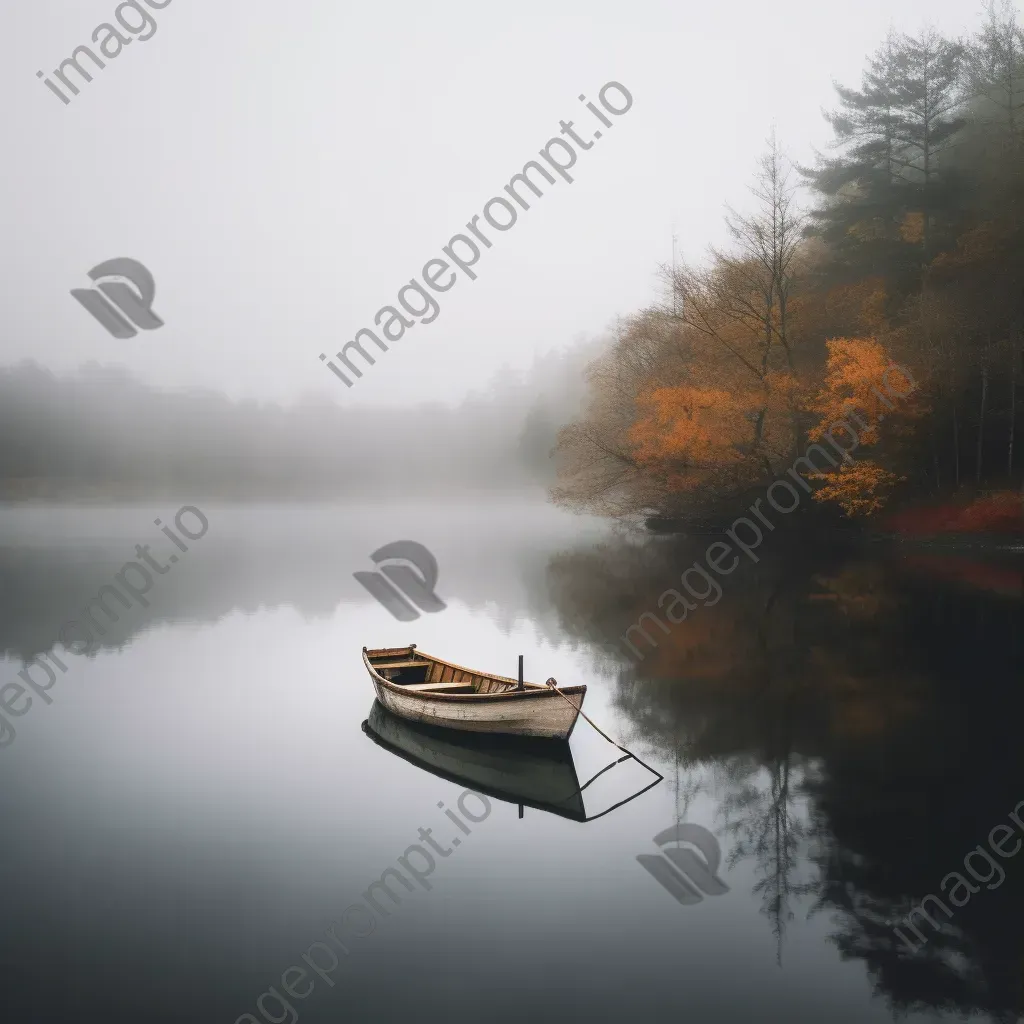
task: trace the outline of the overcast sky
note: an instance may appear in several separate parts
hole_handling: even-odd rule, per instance
[[[981,11],[972,0],[779,0],[714,3],[679,0],[522,0],[500,5],[479,0],[356,4],[327,0],[166,0],[152,39],[135,39],[65,106],[40,80],[114,17],[115,0],[3,0],[6,47],[1,68],[5,157],[0,170],[4,196],[1,364],[32,358],[60,372],[90,360],[118,364],[155,385],[214,387],[234,395],[287,401],[315,391],[347,404],[457,401],[507,367],[526,367],[535,355],[596,333],[659,296],[657,265],[670,260],[673,225],[684,257],[696,258],[721,237],[723,203],[743,206],[753,166],[773,122],[790,155],[805,161],[830,138],[820,110],[833,105],[832,79],[853,84],[890,26],[915,31],[927,22],[956,34],[976,25]],[[460,274],[433,322],[410,330],[349,390],[317,358],[350,340],[458,232],[569,119],[586,139],[598,124],[577,97],[593,100],[610,79],[627,86],[635,102],[573,167],[574,183],[557,182],[480,256],[475,282]],[[123,256],[138,259],[154,273],[160,329],[114,339],[69,295],[99,262]]]

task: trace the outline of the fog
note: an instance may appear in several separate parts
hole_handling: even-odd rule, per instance
[[[751,173],[773,121],[795,160],[809,163],[831,136],[820,110],[834,103],[833,80],[853,84],[890,26],[916,32],[926,20],[955,35],[975,23],[974,0],[866,0],[855,7],[793,0],[781,5],[522,1],[508,11],[459,0],[428,7],[407,3],[353,5],[319,0],[289,6],[262,0],[151,4],[151,22],[65,104],[41,81],[114,16],[115,0],[36,0],[7,9],[8,55],[0,69],[2,129],[11,149],[0,175],[6,197],[0,363],[34,360],[57,373],[75,372],[87,362],[121,366],[152,387],[201,387],[255,400],[293,402],[312,390],[347,408],[437,402],[454,407],[508,366],[525,372],[537,355],[562,348],[580,334],[593,338],[659,295],[658,266],[671,260],[674,230],[680,259],[699,258],[709,243],[723,241],[722,204],[743,204]],[[475,281],[464,277],[440,297],[438,319],[414,328],[349,390],[317,358],[337,351],[441,249],[570,120],[584,133],[594,119],[578,96],[593,102],[609,80],[628,87],[635,103],[578,161],[571,185],[560,178],[481,254]],[[110,337],[69,295],[96,265],[119,256],[140,260],[156,279],[154,310],[165,326],[127,340]]]
[[[221,393],[196,389],[166,390],[142,383],[122,369],[91,364],[72,374],[56,374],[29,361],[0,372],[0,500],[133,500],[159,496],[240,499],[296,499],[357,498],[376,494],[412,498],[483,490],[540,489],[554,482],[550,454],[559,428],[578,411],[584,386],[583,368],[598,346],[582,343],[568,351],[541,358],[527,371],[502,373],[482,391],[469,394],[455,408],[433,402],[371,411],[347,409],[324,399],[306,399],[286,406],[230,399]]]

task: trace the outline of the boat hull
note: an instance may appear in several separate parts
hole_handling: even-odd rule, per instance
[[[406,648],[363,652],[364,663],[372,681],[377,699],[390,713],[410,721],[468,732],[568,740],[579,715],[586,692],[586,686],[560,687],[561,693],[544,685],[528,683],[520,691],[512,678],[479,673]],[[413,664],[434,681],[423,686],[439,685],[442,690],[446,684],[462,692],[423,692],[384,677],[388,665],[379,659],[410,655],[416,660],[400,662],[407,672]],[[374,659],[383,670],[378,672]]]
[[[577,719],[583,696],[567,695],[573,706],[553,691],[546,693],[525,692],[514,700],[508,697],[476,697],[464,702],[448,697],[435,697],[402,693],[373,680],[377,698],[385,708],[394,714],[411,721],[465,731],[537,737],[568,739]]]

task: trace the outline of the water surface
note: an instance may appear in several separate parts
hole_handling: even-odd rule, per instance
[[[690,614],[637,663],[619,638],[694,558],[683,540],[642,541],[520,498],[425,506],[202,507],[210,527],[145,594],[150,606],[121,609],[90,654],[72,654],[55,636],[146,543],[158,560],[176,551],[152,520],[172,522],[176,508],[5,509],[1,537],[3,683],[15,681],[24,660],[50,651],[68,668],[14,725],[18,735],[0,754],[3,1002],[12,1021],[292,1021],[450,1020],[467,1014],[501,1022],[654,1019],[888,1022],[896,1009],[912,1020],[1015,1020],[1022,1004],[1024,857],[1005,859],[1005,881],[979,890],[916,950],[905,949],[891,928],[1024,801],[1018,693],[1023,679],[1021,563],[864,549],[777,551],[731,576],[718,603]],[[520,652],[530,679],[588,684],[587,713],[667,778],[614,812],[587,823],[496,799],[462,798],[468,835],[447,816],[468,787],[430,773],[369,740],[362,727],[374,703],[360,648],[414,643],[445,658],[514,676]],[[398,623],[351,577],[381,544],[408,537],[437,555],[445,611]],[[652,837],[678,822],[703,826],[721,847],[720,890],[680,903],[636,858],[660,853]],[[422,839],[422,828],[444,849],[424,883],[367,913],[366,889]],[[584,794],[594,815],[648,785],[649,774],[632,761],[604,773]],[[582,722],[570,742],[581,783],[621,755]],[[325,965],[331,925],[349,951],[321,978],[301,958]]]

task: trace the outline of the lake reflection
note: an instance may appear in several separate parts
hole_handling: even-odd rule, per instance
[[[1024,800],[1018,691],[1024,678],[1020,563],[870,550],[777,551],[729,578],[721,603],[690,615],[636,665],[618,638],[694,558],[684,541],[631,539],[532,502],[486,500],[434,507],[205,508],[210,530],[150,592],[151,607],[125,611],[90,657],[55,650],[69,670],[17,723],[17,740],[0,754],[4,780],[0,869],[6,882],[0,938],[6,1020],[203,1021],[448,1019],[468,1012],[496,1021],[645,1020],[671,1013],[697,1020],[886,1021],[899,1009],[918,1021],[950,1014],[1015,1021],[1022,1001],[1024,858],[1007,860],[1005,884],[980,891],[914,954],[903,948],[888,923],[898,921]],[[360,648],[412,644],[458,662],[513,676],[521,652],[529,679],[588,684],[587,713],[666,776],[666,781],[595,821],[546,811],[539,796],[520,818],[516,788],[466,835],[445,815],[466,787],[411,762],[362,732],[374,703]],[[5,510],[0,544],[0,645],[8,657],[0,685],[15,680],[23,659],[54,649],[57,628],[88,602],[175,508]],[[447,850],[425,885],[401,896],[303,998],[256,1000],[310,949],[419,838],[429,828]],[[351,577],[380,545],[401,538],[423,542],[438,558],[444,612],[398,623]],[[636,859],[659,852],[652,837],[679,822],[704,826],[722,847],[721,888],[681,906]],[[604,772],[585,792],[587,816],[642,790],[652,778],[633,761]],[[581,721],[572,737],[570,774],[583,783],[620,755]]]

